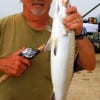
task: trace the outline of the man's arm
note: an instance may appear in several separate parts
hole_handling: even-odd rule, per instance
[[[82,38],[84,39],[77,39],[76,41],[79,51],[78,59],[77,60],[77,64],[81,66],[87,70],[91,71],[92,69],[93,71],[96,65],[96,61],[94,48],[93,47],[89,40],[88,41],[87,37]]]

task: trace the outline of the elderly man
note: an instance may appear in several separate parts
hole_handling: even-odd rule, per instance
[[[20,0],[23,4],[23,12],[19,14],[16,14],[0,19],[0,73],[1,75],[5,73],[9,75],[10,75],[10,77],[0,85],[0,100],[50,100],[52,95],[52,87],[50,71],[49,54],[47,53],[42,53],[34,59],[30,60],[22,56],[19,56],[20,52],[22,52],[23,51],[25,47],[30,47],[34,49],[41,45],[41,44],[46,43],[51,33],[47,30],[46,26],[51,25],[51,20],[48,14],[48,13],[50,6],[51,0]],[[77,64],[88,70],[93,70],[95,67],[95,54],[93,48],[91,44],[86,37],[81,38],[83,39],[77,39],[76,42],[78,49],[79,53],[78,55]],[[66,11],[67,16],[64,20],[64,25],[70,30],[74,30],[76,35],[80,36],[80,35],[82,31],[83,24],[82,19],[76,8],[77,7],[69,7]],[[79,22],[77,20],[78,18]]]

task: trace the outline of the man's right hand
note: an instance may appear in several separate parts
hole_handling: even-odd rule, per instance
[[[22,56],[19,56],[19,54],[26,48],[22,48],[24,49],[21,49],[10,55],[5,57],[1,57],[0,60],[0,71],[1,71],[8,75],[13,76],[21,76],[21,75],[30,65],[31,64],[29,59],[26,58]]]

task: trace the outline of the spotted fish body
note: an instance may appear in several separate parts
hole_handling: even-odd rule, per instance
[[[65,3],[65,0],[52,0],[51,7],[49,14],[53,19],[52,29],[51,34],[51,36],[46,46],[46,49],[50,48],[51,52],[51,74],[53,87],[53,91],[55,95],[55,100],[67,100],[67,96],[68,88],[72,78],[73,68],[75,49],[75,39],[74,32],[72,31],[67,31],[62,23],[63,18],[66,16],[65,13],[65,9],[66,9],[64,4],[67,2],[68,3],[70,2],[66,1]]]

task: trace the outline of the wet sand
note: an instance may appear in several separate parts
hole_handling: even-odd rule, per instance
[[[94,71],[90,72],[89,72],[85,70],[80,71],[75,73],[74,74],[72,81],[72,82],[69,89],[68,96],[67,100],[100,100],[100,54],[96,54],[96,69]]]

